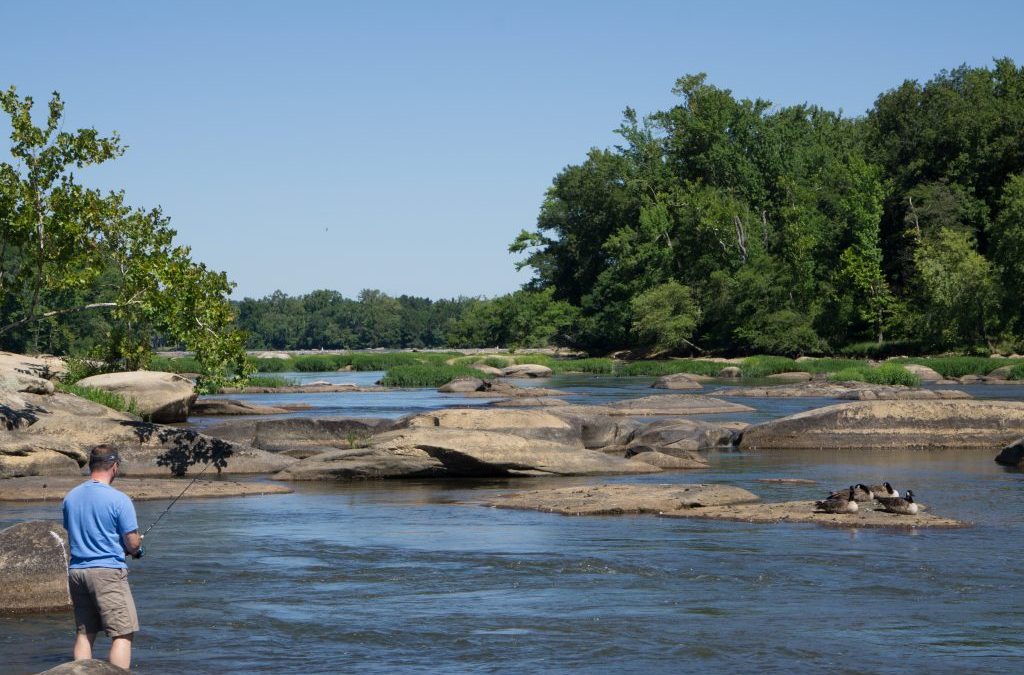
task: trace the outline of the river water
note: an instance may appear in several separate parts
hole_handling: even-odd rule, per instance
[[[1005,470],[992,461],[995,453],[712,452],[710,470],[621,478],[523,479],[498,481],[295,484],[291,495],[180,501],[147,539],[147,556],[132,563],[131,580],[143,627],[136,639],[134,668],[141,673],[529,672],[666,673],[806,670],[810,672],[1024,672],[1024,583],[1019,564],[1024,558],[1024,474]],[[818,497],[826,488],[885,480],[912,489],[934,512],[971,522],[967,529],[940,531],[844,530],[797,524],[775,525],[637,517],[573,517],[486,508],[487,496],[512,489],[612,482],[729,482],[774,501]],[[67,660],[74,631],[69,615],[0,617],[0,673],[32,673]],[[287,399],[318,406],[308,414],[386,415],[467,402],[428,391],[369,394],[336,394]],[[594,377],[562,377],[543,384],[571,391],[571,399],[589,402],[649,394],[650,379],[623,381]],[[751,422],[835,401],[751,398]],[[27,519],[60,517],[58,504],[0,505],[0,528]],[[977,396],[1024,399],[1024,387],[970,387]],[[152,522],[166,503],[139,502],[140,523]],[[807,477],[819,485],[766,484],[758,478]],[[96,654],[105,656],[108,643],[101,636]]]

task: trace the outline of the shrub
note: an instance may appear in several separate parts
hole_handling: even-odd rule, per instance
[[[158,355],[154,355],[150,360],[148,367],[149,370],[165,372],[180,373],[199,373],[203,372],[202,367],[194,357],[185,357],[171,358]]]
[[[866,364],[844,368],[830,374],[829,379],[835,381],[859,381],[881,385],[901,385],[911,387],[920,386],[920,378],[906,370],[903,366],[895,363],[887,363],[876,367],[872,367]]]
[[[87,377],[108,372],[108,369],[105,364],[95,361],[90,361],[74,357],[69,357],[65,359],[65,366],[66,370],[61,380],[64,384],[69,385]]]

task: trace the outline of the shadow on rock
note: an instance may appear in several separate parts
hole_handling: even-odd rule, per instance
[[[168,446],[167,450],[157,456],[156,462],[157,466],[168,467],[173,475],[180,477],[185,475],[189,467],[199,464],[212,464],[219,473],[228,466],[228,459],[233,453],[233,445],[223,440],[206,437],[192,430],[171,428],[142,422],[124,421],[120,424],[131,428],[141,443],[148,443],[155,435],[161,444]]]

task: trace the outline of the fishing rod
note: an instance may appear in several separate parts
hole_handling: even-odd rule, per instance
[[[160,521],[170,510],[174,505],[195,483],[202,475],[213,463],[212,461],[207,463],[204,467],[192,480],[170,503],[166,508],[156,519],[153,523],[149,525],[140,538],[141,541]],[[135,559],[143,558],[143,548],[140,544],[140,548],[131,556]]]

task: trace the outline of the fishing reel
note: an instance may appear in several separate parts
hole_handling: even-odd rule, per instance
[[[134,553],[130,554],[130,556],[134,559],[140,559],[143,557],[144,553],[144,548],[140,546],[140,548]]]

